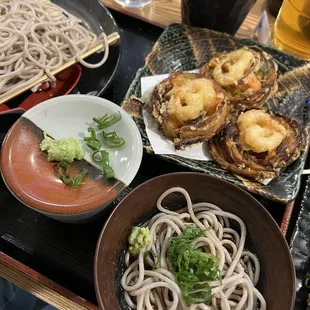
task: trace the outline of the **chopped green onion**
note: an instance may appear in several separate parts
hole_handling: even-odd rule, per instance
[[[62,182],[66,185],[72,184],[74,188],[77,188],[80,184],[88,172],[88,170],[84,168],[79,175],[78,175],[73,179],[71,174],[69,170],[70,170],[70,167],[68,163],[63,161],[57,164],[56,168],[59,174],[59,176]]]
[[[92,159],[96,162],[102,162],[102,160],[101,155],[99,150],[98,150],[92,154]],[[98,158],[98,154],[100,154],[99,156]]]
[[[93,140],[97,140],[96,134],[94,129],[91,127],[90,128],[89,126],[88,131],[91,135],[91,137]]]
[[[109,139],[105,142],[107,146],[111,148],[115,148],[123,146],[125,144],[125,140],[123,138],[119,137],[115,138],[113,138]]]
[[[87,141],[87,146],[93,150],[98,151],[100,150],[101,146],[102,146],[100,142],[96,141],[89,141],[88,143]]]
[[[101,160],[105,162],[109,163],[109,153],[107,151],[103,150],[100,151],[101,157],[102,159]]]
[[[79,175],[77,175],[74,179],[73,183],[73,187],[76,188],[79,186],[82,181],[86,176],[88,172],[89,171],[85,168],[84,168]]]
[[[101,151],[97,151],[92,154],[92,159],[96,162],[101,164],[103,170],[104,176],[106,179],[115,178],[115,174],[113,168],[110,166],[109,161],[109,154],[108,152],[104,150],[99,150]]]
[[[125,140],[121,137],[118,137],[118,136],[115,131],[113,132],[105,133],[107,132],[102,131],[101,136],[102,134],[103,140],[103,141],[108,147],[113,148],[120,147],[124,145],[125,144]]]
[[[115,174],[113,168],[110,166],[109,161],[109,153],[107,151],[103,150],[101,150],[100,153],[101,153],[102,161],[102,166],[105,178],[108,179],[115,178]]]
[[[91,127],[90,128],[89,126],[88,131],[90,134],[90,136],[88,137],[84,137],[84,141],[86,141],[88,147],[95,151],[99,151],[102,146],[102,145],[99,139],[97,138],[95,130]]]
[[[66,185],[68,185],[72,183],[72,178],[70,174],[68,175],[64,175],[60,172],[59,171],[59,176],[61,181]]]
[[[115,178],[115,174],[113,169],[110,165],[109,160],[109,153],[104,150],[100,150],[102,146],[101,142],[97,137],[95,129],[89,126],[88,131],[90,134],[90,136],[84,138],[84,141],[87,142],[87,146],[94,151],[92,155],[93,161],[101,164],[103,171],[104,176],[106,179]],[[113,132],[104,132],[103,129],[115,124],[121,120],[122,116],[120,112],[113,114],[107,113],[100,118],[93,118],[93,121],[96,123],[98,130],[102,130],[100,135],[102,136],[104,144],[111,148],[115,148],[123,146],[125,144],[125,140],[117,135],[115,131]]]
[[[66,173],[67,171],[68,173],[69,168],[69,164],[67,163],[68,162],[62,161],[58,163],[56,168],[57,170],[64,169]]]
[[[99,118],[100,119],[94,117],[93,120],[97,125],[97,128],[100,130],[108,127],[114,124],[115,124],[120,121],[122,117],[120,112],[114,114],[110,114],[106,113],[103,117]]]
[[[111,179],[115,178],[115,174],[113,168],[108,164],[104,162],[102,162],[102,166],[104,173],[104,175],[106,179]]]
[[[211,288],[207,282],[219,279],[221,282],[221,277],[219,263],[217,257],[209,253],[206,253],[193,247],[193,240],[203,236],[205,231],[200,229],[194,225],[189,225],[180,236],[170,237],[167,255],[169,268],[175,276],[176,281],[180,288],[185,301],[188,305],[202,303],[210,304],[211,300]]]
[[[69,171],[69,164],[66,162],[62,161],[57,164],[56,168],[59,174],[59,176],[62,182],[67,185],[72,183],[72,177]],[[64,170],[64,174],[63,172]]]
[[[113,132],[108,132],[102,131],[101,134],[104,139],[108,139],[117,137],[117,135],[115,131]]]
[[[84,141],[88,142],[93,141],[98,141],[96,142],[100,143],[100,140],[97,138],[95,130],[91,127],[88,127],[88,131],[90,134],[90,136],[88,137],[84,137]]]

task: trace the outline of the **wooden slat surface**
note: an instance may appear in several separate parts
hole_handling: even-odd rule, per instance
[[[124,7],[117,3],[113,0],[101,0],[103,4],[109,8],[113,9],[122,13],[142,20],[150,23],[157,26],[164,28],[172,23],[181,23],[180,0],[154,0],[148,5],[142,8],[130,8]],[[261,15],[264,10],[266,5],[265,0],[257,0],[257,1],[247,16],[245,20],[237,32],[236,36],[242,38],[247,38],[251,36],[252,32],[256,25]],[[269,19],[272,27],[273,23],[273,18],[271,16]]]
[[[4,103],[14,98],[28,90],[41,83],[48,79],[48,78],[47,74],[45,74],[30,84],[20,88],[15,89],[14,91],[2,97],[0,97],[0,104]],[[72,66],[77,63],[78,63],[78,57],[74,57],[65,62],[59,67],[51,71],[51,74],[55,76],[57,74]],[[105,44],[104,43],[100,43],[100,44],[90,49],[81,55],[80,56],[81,59],[84,59],[104,48],[105,48]],[[110,45],[112,44],[120,38],[119,34],[116,32],[114,32],[107,37],[108,44]]]
[[[99,308],[66,289],[19,262],[0,251],[0,276],[6,279],[44,301],[60,310],[96,310]]]

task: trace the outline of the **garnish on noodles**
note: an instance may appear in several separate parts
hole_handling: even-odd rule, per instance
[[[175,276],[176,282],[179,286],[186,303],[189,305],[191,304],[208,303],[211,301],[211,289],[207,281],[220,279],[220,274],[219,265],[217,257],[212,254],[203,252],[199,249],[195,249],[192,242],[196,239],[204,236],[204,231],[198,228],[194,225],[191,225],[186,228],[181,236],[171,237],[167,255],[169,266],[169,268]]]
[[[148,228],[134,226],[136,227],[133,227],[128,239],[129,245],[129,250],[131,254],[135,256],[139,254],[142,249],[146,248],[150,241],[150,232]]]

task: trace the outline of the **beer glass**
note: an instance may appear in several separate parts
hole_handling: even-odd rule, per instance
[[[310,0],[284,0],[283,4],[280,10],[276,20],[274,28],[273,41],[274,46],[279,49],[304,59],[310,61]]]

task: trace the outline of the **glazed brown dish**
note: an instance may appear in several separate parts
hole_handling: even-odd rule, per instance
[[[299,158],[302,142],[302,125],[297,119],[286,119],[279,115],[270,113],[264,110],[252,109],[240,114],[236,122],[232,122],[209,142],[210,152],[219,165],[230,172],[252,178],[258,181],[275,177],[279,174],[279,169],[289,165]]]
[[[226,100],[226,96],[221,87],[213,80],[209,77],[193,73],[175,72],[158,84],[157,84],[152,93],[149,101],[146,107],[149,109],[165,136],[173,141],[176,149],[181,149],[185,146],[208,140],[222,129],[224,128],[228,121],[228,117],[229,109]]]
[[[3,179],[8,187],[15,196],[28,206],[47,214],[57,214],[61,215],[82,214],[93,210],[110,202],[119,192],[126,185],[121,181],[116,179],[108,180],[99,177],[101,171],[84,160],[75,162],[72,168],[77,174],[86,167],[89,170],[87,182],[77,190],[69,189],[60,181],[59,176],[55,168],[55,163],[47,161],[47,155],[39,150],[39,144],[43,137],[42,130],[28,119],[23,116],[14,124],[6,137],[2,147],[1,166]]]
[[[293,309],[295,297],[295,274],[288,246],[276,223],[262,205],[251,196],[239,188],[225,181],[202,174],[196,173],[174,173],[155,178],[143,184],[130,193],[118,206],[111,215],[102,232],[98,242],[95,259],[95,282],[97,298],[100,308],[108,310],[130,309],[124,297],[124,292],[121,288],[121,280],[125,269],[124,262],[125,252],[128,245],[127,240],[133,226],[139,226],[157,214],[156,201],[167,189],[174,187],[184,188],[189,194],[193,202],[207,201],[218,206],[224,211],[230,212],[241,218],[247,229],[246,249],[256,254],[262,267],[257,287],[266,301],[267,309],[278,310],[288,310]],[[163,200],[164,208],[175,211],[181,209],[186,205],[183,194],[173,193]]]
[[[215,56],[205,65],[200,69],[200,73],[206,75],[210,75],[224,88],[227,93],[228,99],[234,108],[242,108],[240,109],[262,106],[266,101],[269,98],[275,94],[278,88],[277,81],[277,72],[278,68],[271,55],[268,54],[257,47],[253,46],[254,47],[244,47],[240,49],[229,52],[225,52]]]

